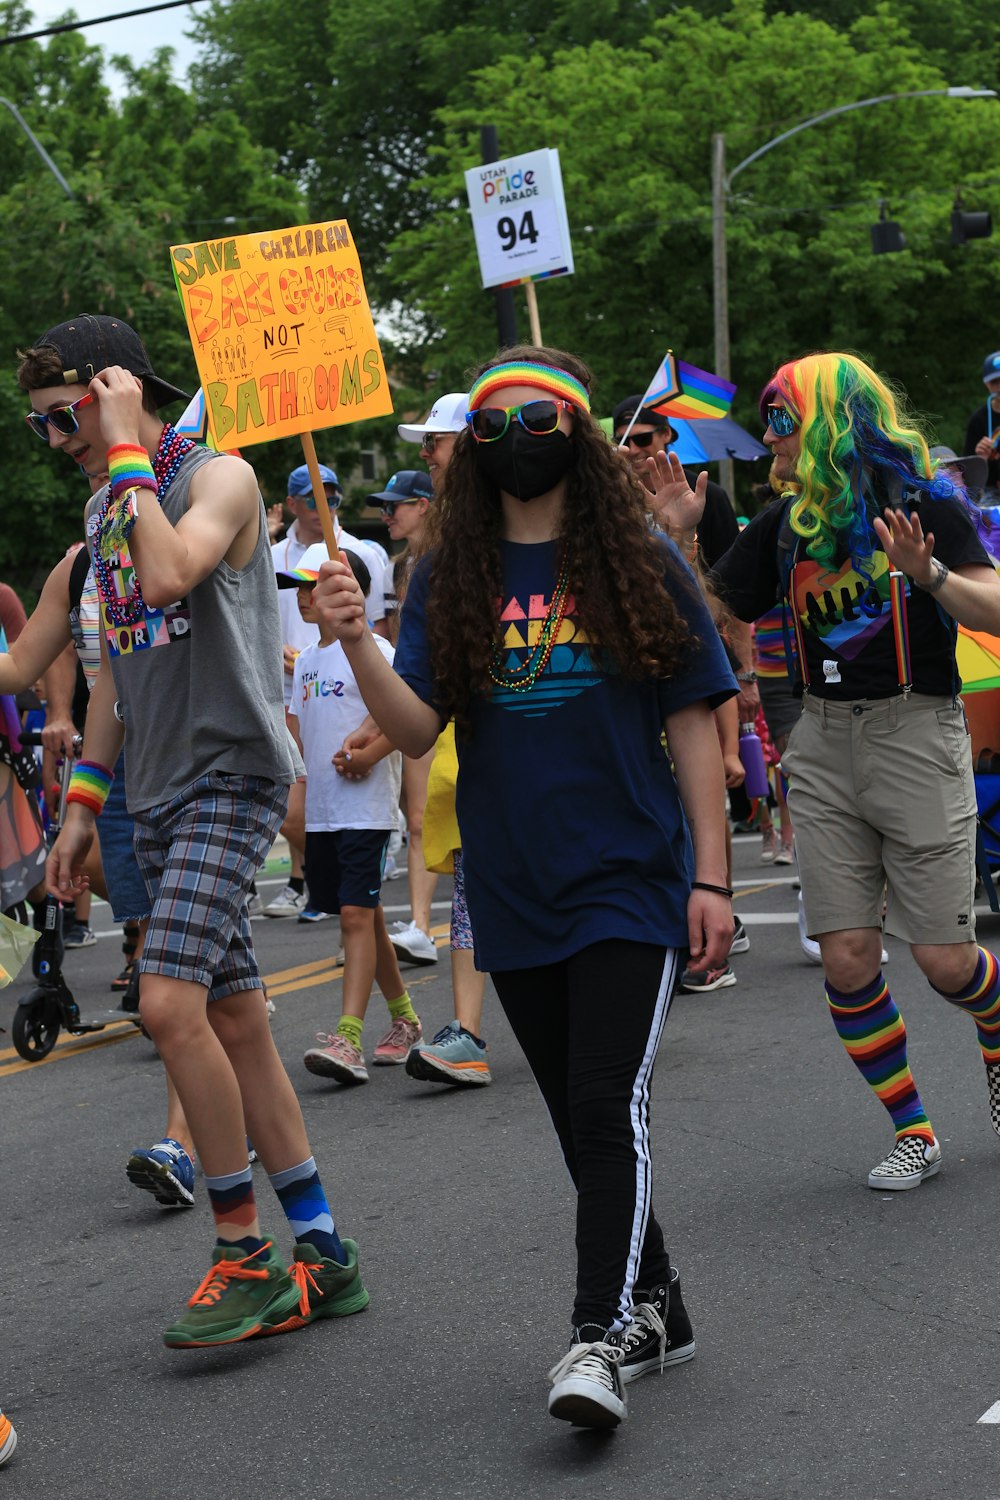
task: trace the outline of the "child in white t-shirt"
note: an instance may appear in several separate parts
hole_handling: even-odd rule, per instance
[[[343,1011],[334,1034],[319,1033],[319,1045],[306,1051],[304,1062],[309,1071],[350,1084],[369,1081],[362,1044],[364,1020],[374,979],[386,998],[392,1026],[374,1049],[375,1064],[403,1064],[412,1045],[422,1039],[422,1028],[405,987],[387,931],[380,896],[387,844],[396,824],[400,782],[399,755],[383,735],[351,757],[351,780],[337,763],[344,739],[365,717],[367,712],[343,648],[312,606],[312,590],[319,573],[301,568],[276,574],[279,588],[297,588],[301,618],[319,626],[319,643],[304,648],[295,661],[289,722],[306,766],[305,873],[311,904],[319,910],[339,914],[344,952]],[[367,568],[359,556],[344,553],[362,588],[366,589]],[[394,651],[387,641],[375,635],[377,646],[391,663]]]

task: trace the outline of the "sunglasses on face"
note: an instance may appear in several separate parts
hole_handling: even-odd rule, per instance
[[[342,494],[335,492],[332,496],[328,496],[328,505],[331,510],[335,510],[339,508],[342,498]],[[307,509],[311,511],[316,511],[316,502],[314,496],[306,496],[302,498]]]
[[[630,432],[626,437],[620,437],[615,440],[619,445],[635,446],[641,449],[645,449],[649,447],[656,435],[655,431],[643,433]]]
[[[425,433],[421,440],[419,452],[433,455],[438,444],[446,438],[456,436],[452,433]]]
[[[766,421],[776,437],[789,437],[795,430],[798,424],[792,413],[786,407],[771,405],[766,407]]]
[[[26,414],[25,419],[32,431],[44,442],[48,442],[48,428],[50,424],[55,431],[64,436],[71,436],[80,429],[76,416],[77,410],[93,402],[94,398],[89,392],[74,402],[64,406],[57,407],[46,413],[39,413],[33,410]]]
[[[415,500],[395,500],[381,502],[381,511],[383,516],[388,520],[392,519],[397,509],[401,505],[412,505],[418,502]]]
[[[521,426],[529,433],[540,436],[553,433],[559,427],[560,415],[563,410],[572,410],[572,403],[559,399],[536,399],[509,408],[485,406],[466,414],[466,420],[477,443],[493,442],[504,436],[508,429],[511,417],[516,417]]]

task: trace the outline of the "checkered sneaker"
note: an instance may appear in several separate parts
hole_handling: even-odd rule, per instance
[[[904,1135],[898,1139],[889,1155],[869,1173],[868,1182],[869,1188],[896,1191],[905,1190],[919,1186],[924,1179],[937,1174],[941,1165],[941,1149],[936,1140],[929,1144],[923,1138],[912,1135]]]
[[[986,1070],[989,1094],[989,1102],[991,1123],[995,1132],[1000,1136],[1000,1063],[987,1063]]]

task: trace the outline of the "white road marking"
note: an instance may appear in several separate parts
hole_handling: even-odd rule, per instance
[[[978,1424],[1000,1424],[1000,1400],[990,1406],[978,1420]]]

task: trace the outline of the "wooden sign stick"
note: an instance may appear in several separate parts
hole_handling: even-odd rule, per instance
[[[326,496],[312,434],[307,432],[300,435],[303,451],[313,487],[313,495],[320,520],[324,539],[330,559],[341,560],[337,532],[338,528]]]

